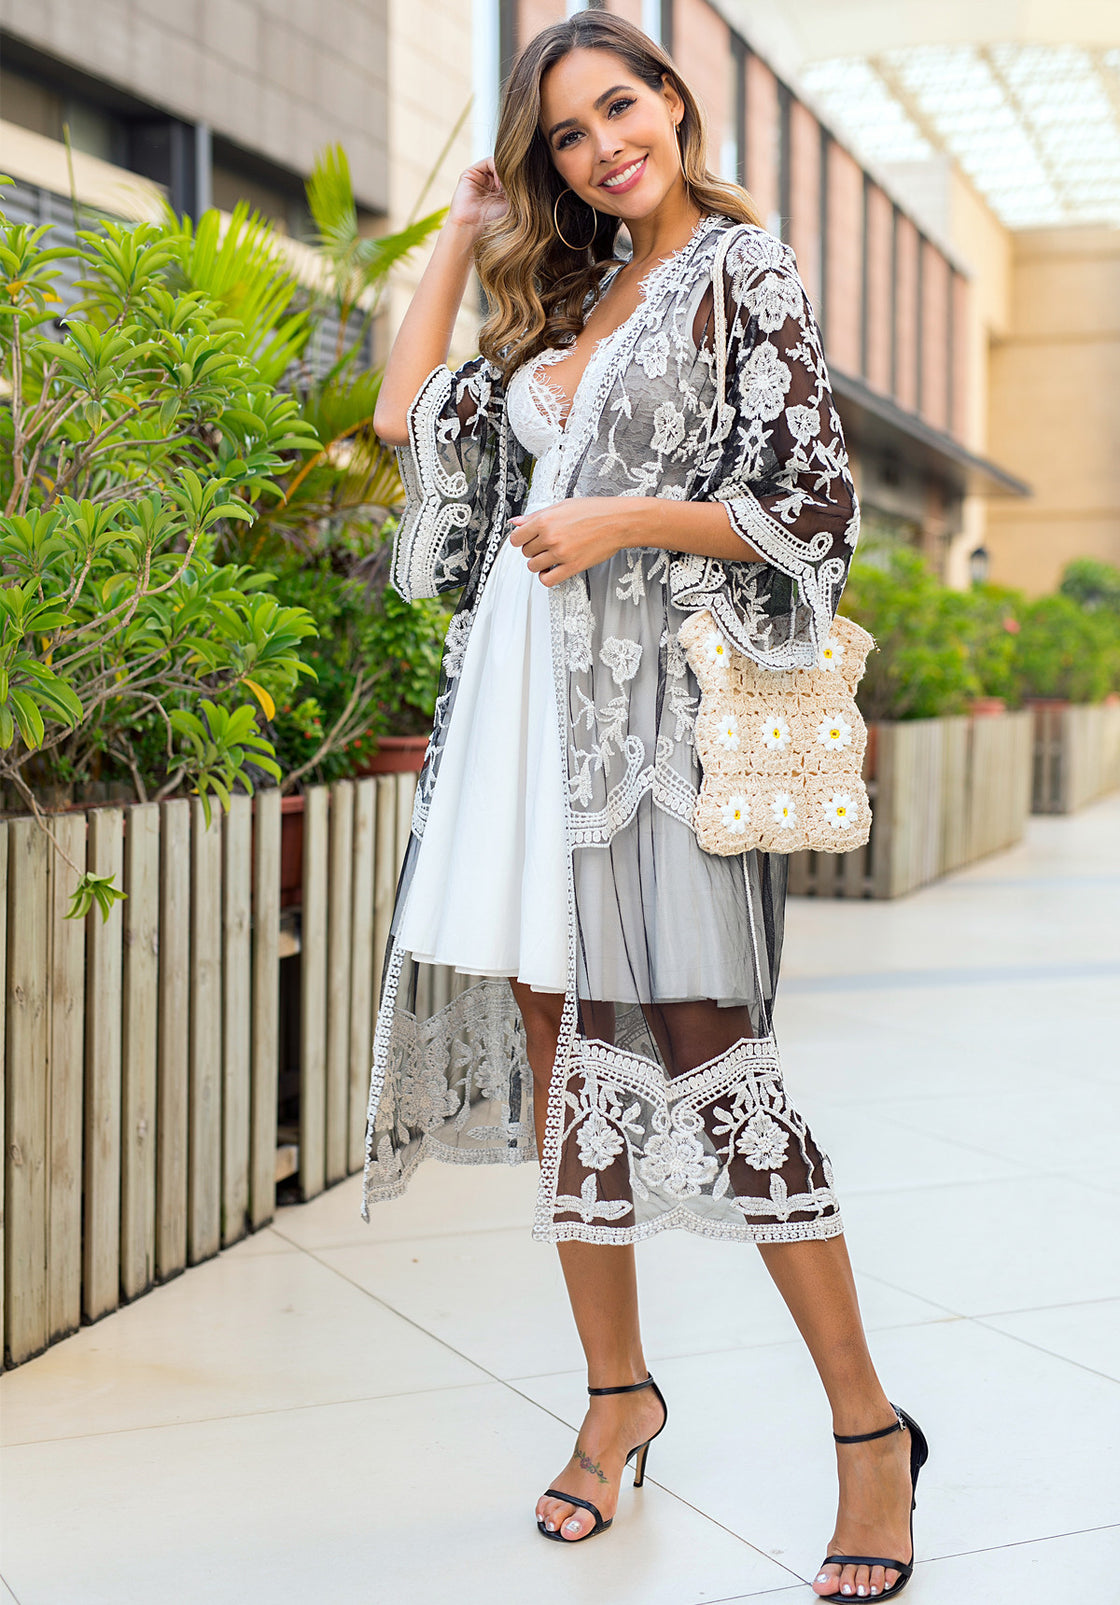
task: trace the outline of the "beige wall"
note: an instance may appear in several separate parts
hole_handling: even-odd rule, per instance
[[[318,151],[329,142],[341,141],[347,148],[359,201],[376,211],[385,208],[387,80],[384,38],[386,0],[157,0],[0,0],[0,25],[44,53],[71,64],[185,120],[206,122],[215,132],[298,173],[309,172]]]
[[[389,76],[393,89],[389,107],[389,228],[400,229],[417,210],[423,216],[450,202],[460,172],[471,163],[471,116],[467,110],[472,91],[471,0],[389,0],[388,31]],[[387,337],[398,328],[430,253],[419,250],[394,274],[386,311]],[[449,359],[457,364],[476,351],[477,293],[473,283],[468,287]],[[439,157],[459,118],[463,121],[449,151]],[[431,176],[432,181],[422,202],[420,196]]]
[[[1033,485],[1030,501],[990,503],[987,544],[992,554],[992,578],[1039,593],[1052,589],[1069,559],[1085,554],[1120,564],[1120,229],[1073,228],[1022,232],[1013,237],[1009,326],[991,347],[989,437],[992,456]]]

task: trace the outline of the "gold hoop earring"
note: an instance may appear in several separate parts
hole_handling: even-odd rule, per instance
[[[568,248],[577,251],[587,250],[593,242],[598,228],[598,215],[595,208],[587,203],[593,219],[593,227],[591,236],[588,241],[578,245],[572,243],[566,238],[561,230],[557,213],[559,201],[563,194],[573,192],[565,190],[560,192],[555,199],[553,209],[553,215],[555,230],[559,238]]]

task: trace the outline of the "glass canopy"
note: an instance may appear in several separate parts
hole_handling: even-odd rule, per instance
[[[951,155],[1008,228],[1087,223],[1120,225],[1120,50],[1025,44],[920,46],[853,58],[834,58],[804,65],[799,76],[825,118],[868,164],[925,160],[939,154]]]

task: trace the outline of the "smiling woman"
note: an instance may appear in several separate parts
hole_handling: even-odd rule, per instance
[[[668,1226],[759,1247],[815,1359],[844,1448],[836,1537],[814,1586],[820,1595],[897,1593],[911,1573],[911,1489],[926,1450],[919,1429],[887,1402],[866,1348],[829,1163],[785,1090],[772,1017],[781,952],[787,859],[777,852],[707,853],[697,839],[696,683],[678,636],[689,615],[708,610],[726,641],[767,671],[815,666],[827,639],[858,531],[858,510],[816,325],[788,249],[760,228],[749,196],[707,172],[700,108],[669,57],[631,25],[597,10],[548,28],[528,44],[508,80],[494,155],[462,174],[442,234],[393,347],[374,423],[400,450],[408,501],[394,550],[394,584],[410,598],[461,588],[392,924],[374,1049],[365,1204],[398,1194],[425,1153],[464,1163],[541,1159],[534,1235],[557,1244],[589,1372],[591,1403],[570,1462],[535,1507],[543,1536],[577,1542],[610,1526],[625,1461],[637,1457],[636,1482],[668,1412],[643,1360],[632,1244]],[[473,260],[493,309],[480,334],[481,354],[452,374],[445,365],[451,329]],[[420,977],[438,963],[460,972],[461,994],[428,1014]]]

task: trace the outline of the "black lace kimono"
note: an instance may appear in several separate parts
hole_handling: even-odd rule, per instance
[[[771,1019],[782,940],[787,861],[778,853],[712,857],[699,849],[691,825],[700,776],[691,733],[699,692],[675,636],[690,611],[708,608],[733,646],[773,669],[814,663],[838,603],[858,531],[858,510],[815,322],[787,247],[757,228],[707,215],[683,248],[648,274],[638,311],[594,352],[571,405],[556,496],[631,495],[724,501],[732,525],[767,561],[732,561],[630,548],[549,592],[557,719],[567,766],[568,976],[563,1022],[552,1077],[534,1236],[622,1244],[674,1225],[710,1236],[769,1242],[828,1237],[842,1230],[828,1162],[785,1094]],[[535,1157],[530,1074],[519,1013],[506,979],[456,978],[455,995],[433,1010],[430,977],[396,939],[397,916],[384,970],[371,1083],[364,1203],[398,1195],[425,1154],[462,1163],[517,1162]],[[398,452],[408,499],[394,554],[393,584],[408,599],[463,588],[448,635],[434,732],[420,781],[396,910],[403,908],[456,699],[456,683],[476,609],[511,518],[525,506],[531,463],[509,425],[505,388],[494,365],[478,357],[453,374],[443,365],[428,376],[409,413],[410,443]]]

